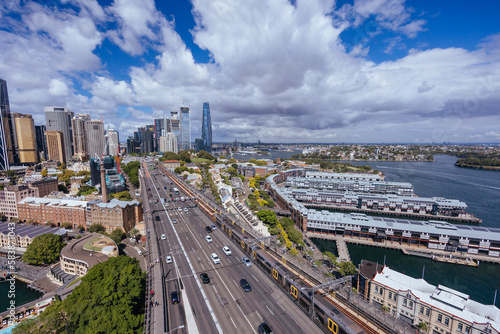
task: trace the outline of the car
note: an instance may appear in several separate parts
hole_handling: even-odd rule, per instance
[[[207,235],[205,238],[208,243],[214,242],[213,241],[211,237]]]
[[[216,253],[212,253],[211,256],[211,258],[215,265],[216,264],[220,264],[221,262],[217,254]]]
[[[173,219],[172,221],[174,224],[178,223],[178,220],[177,219]]]
[[[210,226],[206,226],[205,230],[207,231],[205,232],[211,233],[212,231],[211,227]]]
[[[246,257],[242,257],[242,259],[241,259],[244,264],[248,267],[252,266],[252,264],[250,260],[248,260],[250,259]]]
[[[161,240],[166,240],[166,235],[164,234],[161,235]]]
[[[155,220],[158,221],[160,220],[160,217],[159,216],[155,216]]]
[[[130,238],[130,242],[134,242],[137,240],[134,238]]]
[[[184,210],[187,214],[188,211],[188,208],[184,208]]]
[[[180,295],[178,291],[173,291],[171,294],[171,298],[172,304],[176,304],[180,303]]]
[[[222,249],[224,253],[228,256],[232,255],[232,253],[230,249],[228,248],[230,247],[224,246]]]
[[[215,224],[211,224],[211,226],[212,230],[216,230],[217,229]]]
[[[258,327],[259,334],[273,334],[273,332],[267,323],[261,323]]]
[[[182,208],[180,207],[177,209],[180,211],[182,211]]]
[[[138,255],[141,256],[143,255],[142,251],[138,251]]]
[[[252,290],[250,285],[247,280],[243,278],[244,279],[241,279],[239,283],[240,283],[240,285],[246,293],[247,292],[251,292]]]
[[[174,262],[173,261],[171,256],[166,256],[166,260],[165,258],[167,264],[170,263]]]
[[[202,273],[201,272],[200,277],[202,280],[203,284],[208,284],[210,283],[210,279],[207,273]]]

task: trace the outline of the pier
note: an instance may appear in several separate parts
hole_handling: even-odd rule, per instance
[[[343,239],[344,243],[351,243],[370,246],[393,249],[397,249],[402,251],[409,255],[414,255],[432,258],[434,255],[436,261],[442,262],[475,266],[482,262],[487,262],[500,264],[500,257],[494,257],[485,255],[465,253],[463,255],[459,254],[454,254],[455,258],[451,258],[449,261],[451,252],[449,251],[427,248],[426,246],[395,241],[387,240],[383,242],[376,242],[369,238],[364,237],[342,236],[323,233],[308,232],[304,234],[309,238],[314,239],[320,239],[336,241],[339,239]],[[455,262],[455,259],[468,259],[476,264],[474,265],[469,262],[467,263]],[[340,248],[337,243],[338,250],[340,259]],[[424,253],[430,256],[423,255]]]
[[[425,214],[405,212],[387,211],[382,210],[364,209],[359,208],[351,206],[342,206],[322,204],[317,204],[306,202],[301,202],[305,207],[314,209],[339,211],[344,212],[352,212],[383,216],[398,218],[410,218],[414,219],[435,220],[440,220],[450,222],[458,223],[462,223],[481,224],[482,220],[472,215],[468,215],[467,217],[456,217],[440,215]]]

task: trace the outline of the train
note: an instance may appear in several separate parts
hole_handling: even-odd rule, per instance
[[[344,314],[327,300],[325,296],[316,291],[313,297],[310,287],[279,261],[265,250],[266,246],[246,235],[244,230],[242,230],[227,217],[216,213],[212,218],[219,228],[227,233],[233,241],[237,244],[252,258],[254,263],[270,276],[272,276],[274,283],[287,293],[288,297],[293,300],[296,305],[306,313],[310,315],[315,323],[326,333],[341,334],[354,334],[365,333],[364,329]],[[311,303],[314,303],[314,310],[311,310]],[[335,295],[335,291],[330,291],[331,295]]]

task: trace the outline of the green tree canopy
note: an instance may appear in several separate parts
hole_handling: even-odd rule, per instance
[[[206,159],[211,160],[215,160],[215,157],[211,154],[203,150],[200,150],[197,154],[198,158]]]
[[[121,228],[117,228],[113,230],[109,236],[117,245],[120,244],[121,240],[123,240],[126,236],[122,229]]]
[[[113,198],[115,198],[122,201],[130,201],[133,199],[128,191],[123,191],[121,192],[120,192],[113,194]]]
[[[68,193],[68,190],[66,186],[61,184],[58,185],[58,190],[64,192],[64,193]]]
[[[190,163],[191,161],[191,159],[189,151],[182,151],[177,155],[179,155],[179,159],[187,163]]]
[[[72,334],[101,333],[119,334],[124,333],[142,333],[145,293],[145,274],[141,271],[138,260],[124,256],[119,256],[98,264],[91,268],[81,280],[81,284],[63,301],[56,301],[40,315],[32,320],[23,322],[13,330],[13,334],[38,333]]]
[[[258,210],[257,216],[263,223],[271,226],[272,227],[276,226],[276,225],[278,222],[275,212],[274,212],[270,210],[260,210],[259,212]]]
[[[89,195],[97,191],[97,188],[96,188],[92,186],[86,185],[82,185],[79,190],[77,194],[77,196],[84,196]]]
[[[105,231],[104,226],[101,224],[92,224],[89,229],[89,232],[96,233],[101,233]]]
[[[58,260],[61,251],[64,246],[64,244],[61,236],[50,233],[36,236],[28,247],[26,251],[22,257],[23,261],[29,264],[35,265],[50,264]]]

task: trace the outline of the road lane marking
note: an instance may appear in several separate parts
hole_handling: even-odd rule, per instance
[[[236,329],[237,327],[232,318],[230,317],[229,317],[233,324]]]
[[[252,277],[258,282],[260,281],[252,274]]]
[[[266,305],[266,306],[271,314],[274,316],[274,314],[270,308]]]

